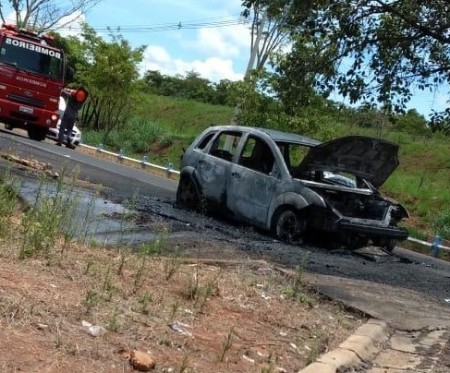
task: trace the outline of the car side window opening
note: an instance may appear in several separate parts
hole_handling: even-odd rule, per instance
[[[275,159],[272,151],[267,143],[262,140],[252,136],[249,136],[244,146],[241,157],[240,156],[239,164],[248,168],[267,174],[271,173],[274,166]]]
[[[242,136],[242,134],[238,132],[222,132],[217,137],[211,147],[210,152],[211,155],[230,161],[231,161],[233,157],[237,150],[238,145]]]
[[[210,133],[209,133],[200,141],[196,147],[197,149],[204,150],[216,132],[212,132]]]

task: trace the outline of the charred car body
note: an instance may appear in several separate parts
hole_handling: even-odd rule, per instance
[[[408,231],[396,225],[403,219],[408,217],[408,213],[402,205],[382,195],[378,189],[398,166],[398,145],[381,139],[359,136],[347,136],[324,143],[304,136],[267,129],[241,126],[214,126],[207,129],[195,139],[183,155],[180,170],[180,180],[177,192],[177,202],[179,206],[190,209],[213,208],[229,214],[236,219],[270,231],[280,240],[294,242],[310,234],[328,232],[340,236],[349,247],[358,248],[371,242],[392,251],[398,240],[407,239]]]

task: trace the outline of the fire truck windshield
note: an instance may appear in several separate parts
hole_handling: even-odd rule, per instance
[[[60,51],[52,49],[45,45],[32,43],[21,39],[17,39],[9,36],[2,40],[2,44],[0,48],[0,63],[4,63],[26,71],[45,76],[47,78],[51,78],[59,80],[63,80],[63,58]]]

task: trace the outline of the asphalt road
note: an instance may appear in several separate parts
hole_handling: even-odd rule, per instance
[[[173,197],[177,186],[177,182],[160,177],[155,177],[147,173],[86,155],[80,152],[62,147],[56,146],[54,142],[47,140],[43,142],[34,141],[27,138],[24,131],[16,130],[12,131],[5,131],[0,128],[0,151],[5,152],[9,152],[28,159],[33,158],[43,162],[51,164],[55,170],[62,171],[71,176],[74,172],[78,174],[78,178],[87,181],[114,189],[109,198],[120,201],[137,192],[144,195],[149,194],[161,197],[168,198]]]
[[[225,257],[238,258],[262,259],[289,270],[304,262],[308,278],[324,295],[340,300],[372,316],[383,318],[395,326],[405,329],[416,329],[431,325],[450,327],[450,263],[396,247],[392,256],[372,248],[353,253],[330,243],[326,246],[308,245],[297,246],[280,243],[268,236],[249,227],[243,227],[211,217],[205,217],[179,210],[173,206],[177,182],[86,155],[78,151],[58,147],[50,142],[36,142],[18,134],[0,130],[0,152],[8,152],[29,159],[33,158],[51,164],[55,170],[66,169],[66,174],[76,170],[79,179],[104,186],[107,198],[119,203],[133,196],[136,200],[136,208],[147,221],[155,222],[154,226],[164,223],[170,226],[173,240],[189,254],[190,247],[196,247],[195,255],[216,259]],[[147,224],[145,229],[151,230],[153,225]]]

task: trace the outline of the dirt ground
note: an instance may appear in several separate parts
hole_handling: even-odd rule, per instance
[[[131,372],[135,369],[121,351],[135,349],[149,354],[156,362],[155,372],[296,372],[325,351],[334,348],[365,320],[362,316],[321,298],[305,284],[300,266],[295,277],[288,278],[270,264],[263,261],[223,261],[205,262],[198,258],[187,260],[164,239],[142,247],[140,253],[123,248],[92,247],[75,243],[65,244],[62,238],[51,248],[37,252],[24,259],[18,259],[23,244],[21,229],[22,210],[14,214],[11,229],[0,238],[0,372]],[[206,248],[230,253],[233,247]]]
[[[162,229],[160,239],[137,248],[89,246],[66,240],[62,235],[48,246],[31,243],[25,229],[26,207],[19,204],[11,219],[0,221],[0,372],[135,372],[126,352],[138,350],[145,353],[156,361],[155,372],[296,372],[327,350],[333,349],[366,320],[362,315],[322,298],[304,281],[302,264],[298,268],[295,275],[289,277],[269,262],[245,259],[230,243],[215,243],[216,247],[206,240],[195,244],[168,241]],[[52,170],[38,162],[7,158],[33,172],[53,177]],[[202,259],[206,253],[216,253],[213,260]],[[36,232],[47,227],[34,226]]]

